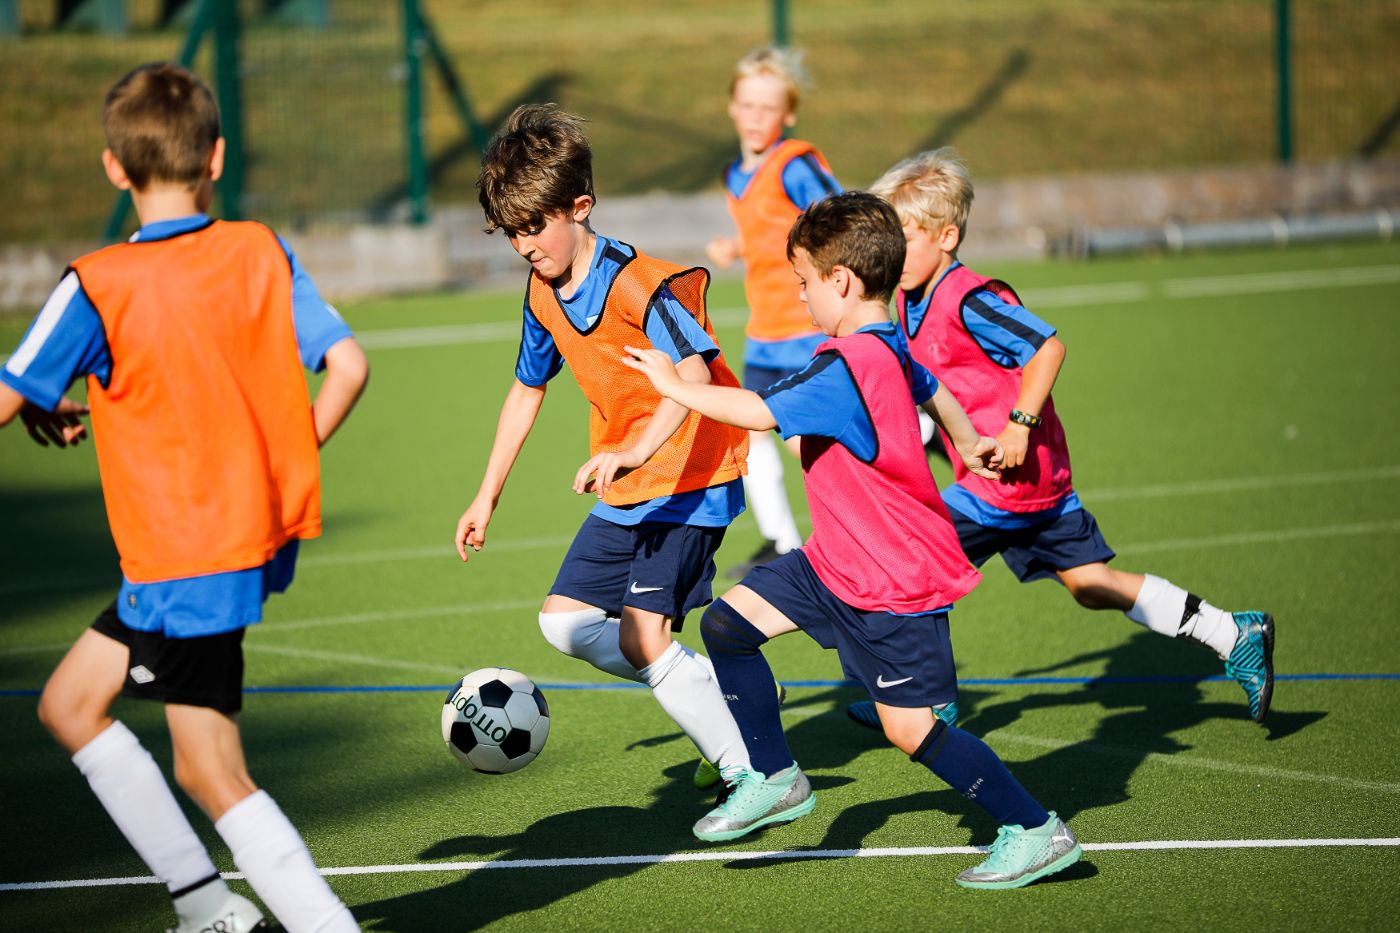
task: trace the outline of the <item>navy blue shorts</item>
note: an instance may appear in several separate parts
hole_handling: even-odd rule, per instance
[[[802,370],[798,368],[778,368],[764,367],[745,364],[743,376],[743,388],[755,392],[761,392],[776,383]]]
[[[801,628],[824,648],[837,650],[845,676],[862,684],[873,699],[888,706],[914,708],[941,705],[957,699],[957,685],[947,612],[913,615],[900,615],[879,611],[864,611],[848,605],[834,595],[819,578],[800,548],[752,569],[741,582]]]
[[[711,586],[716,570],[713,558],[721,544],[726,528],[650,522],[625,527],[590,514],[585,520],[565,556],[550,593],[578,600],[618,617],[624,605],[673,618],[672,630],[679,631],[688,612],[713,600]]]
[[[1001,529],[983,525],[950,507],[950,514],[964,552],[974,566],[980,567],[992,556],[999,553],[1006,564],[1022,583],[1056,576],[1057,571],[1066,570],[1092,563],[1107,562],[1117,556],[1104,539],[1092,514],[1084,509],[1065,513],[1040,525],[1019,529]]]

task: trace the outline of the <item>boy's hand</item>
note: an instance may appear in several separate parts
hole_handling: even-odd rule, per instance
[[[20,417],[30,437],[41,446],[47,447],[51,443],[60,448],[78,444],[87,434],[86,427],[79,418],[89,412],[88,407],[66,398],[61,398],[53,413],[27,402],[20,409]]]
[[[668,389],[680,385],[683,381],[675,365],[667,354],[654,348],[644,349],[625,346],[625,351],[630,355],[621,359],[624,364],[643,373],[662,396],[670,396]]]
[[[963,456],[964,463],[970,472],[988,479],[999,479],[1005,456],[1004,448],[996,439],[981,435],[971,451]]]
[[[741,242],[736,238],[719,236],[709,241],[706,246],[706,253],[708,257],[718,268],[725,269],[732,265],[741,255]]]
[[[494,509],[493,503],[478,496],[463,514],[458,522],[454,543],[463,562],[468,560],[467,547],[479,552],[485,544],[485,530],[491,519]]]
[[[573,491],[580,495],[590,492],[596,493],[598,499],[602,499],[609,490],[615,480],[620,479],[644,463],[645,459],[634,448],[622,451],[598,454],[592,457],[579,468],[573,483]],[[589,476],[594,476],[594,480],[589,480]]]
[[[1030,428],[1013,422],[1008,422],[1007,426],[1001,432],[996,439],[1004,450],[1004,456],[1002,470],[1012,470],[1020,466],[1024,461],[1027,453]]]

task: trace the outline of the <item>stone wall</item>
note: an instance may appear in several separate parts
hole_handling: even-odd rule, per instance
[[[972,213],[965,255],[970,259],[1041,257],[1071,250],[1071,244],[1097,228],[1157,227],[1168,224],[1400,208],[1400,159],[1287,166],[1272,165],[1172,172],[1026,178],[980,185]],[[340,299],[458,287],[513,285],[523,282],[527,270],[500,233],[484,235],[478,207],[441,208],[427,227],[366,226],[328,232],[286,234],[306,268],[329,298]],[[609,197],[604,189],[594,215],[595,228],[670,261],[705,265],[704,245],[712,236],[733,234],[722,193]],[[69,258],[93,248],[96,243],[0,247],[0,309],[27,311],[38,307],[59,278]]]

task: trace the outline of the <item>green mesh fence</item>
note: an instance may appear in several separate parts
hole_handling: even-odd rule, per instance
[[[814,77],[795,132],[819,144],[847,185],[866,185],[897,159],[931,145],[956,144],[979,179],[1270,162],[1279,156],[1276,0],[981,0],[976,2],[789,0],[785,25]],[[552,100],[589,118],[600,195],[713,189],[736,144],[725,111],[727,83],[735,59],[773,35],[773,6],[756,0],[680,4],[654,0],[457,0],[423,0],[421,6],[465,86],[474,114],[490,129],[518,102]],[[326,225],[409,216],[402,21],[400,0],[325,0],[327,23],[317,27],[266,14],[267,2],[242,2],[242,95],[247,152],[244,214],[282,225]],[[98,164],[100,95],[117,76],[142,61],[174,57],[184,37],[180,26],[158,26],[161,2],[129,0],[123,36],[53,29],[55,2],[21,0],[21,36],[0,39],[0,163],[7,177],[0,241],[94,238],[113,203]],[[1400,0],[1292,0],[1292,155],[1297,162],[1400,155]],[[477,154],[432,62],[424,60],[424,139],[432,205],[473,202]],[[211,55],[204,51],[195,68],[212,77]]]

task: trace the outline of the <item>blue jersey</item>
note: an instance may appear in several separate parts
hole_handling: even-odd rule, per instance
[[[867,462],[875,458],[877,446],[876,433],[871,418],[848,367],[836,351],[825,351],[813,357],[805,368],[759,393],[777,422],[782,437],[818,436],[831,438],[844,446],[856,457]],[[924,405],[937,390],[937,381],[925,368],[913,360],[893,323],[877,323],[861,328],[856,332],[876,334],[910,365],[913,374],[912,391],[915,404]]]
[[[262,604],[269,593],[285,590],[294,575],[297,541],[286,544],[271,561],[261,567],[147,584],[135,584],[123,579],[117,605],[122,623],[139,631],[160,631],[171,637],[191,637],[232,631],[261,620]],[[101,318],[74,272],[66,273],[0,373],[0,380],[35,404],[52,411],[74,381],[92,375],[105,385],[113,365]],[[309,370],[320,371],[329,347],[353,334],[335,309],[326,303],[285,242],[279,239],[291,267],[293,316],[300,358]],[[201,213],[193,216],[144,225],[131,239],[135,241],[160,240],[208,225],[209,219]]]
[[[592,508],[592,514],[618,525],[635,525],[644,521],[719,527],[727,526],[745,509],[741,479],[729,483],[658,498],[624,507],[613,506],[600,501]],[[645,333],[652,346],[668,354],[674,363],[698,354],[708,362],[720,354],[719,348],[690,312],[663,287],[652,313],[646,316]],[[589,329],[601,314],[615,277],[635,251],[628,245],[601,235],[596,238],[593,265],[572,295],[566,298],[556,291],[559,304],[580,331]],[[535,318],[526,301],[515,375],[525,386],[543,386],[559,372],[565,362],[548,330]]]
[[[781,180],[784,191],[791,202],[803,211],[816,201],[843,190],[833,175],[827,171],[816,157],[809,153],[793,159],[783,169]],[[744,360],[747,365],[760,368],[793,371],[799,370],[807,364],[818,346],[827,339],[824,334],[817,334],[786,340],[772,340],[746,339]],[[726,169],[724,176],[726,187],[735,198],[742,197],[759,166],[746,173],[742,168],[742,159],[735,159]]]

